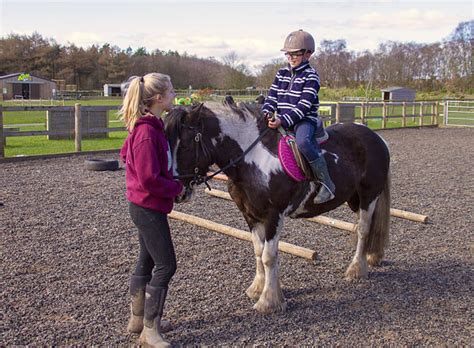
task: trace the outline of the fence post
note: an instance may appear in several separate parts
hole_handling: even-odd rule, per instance
[[[4,106],[0,105],[0,158],[4,158],[5,156],[5,149],[4,151],[5,145],[4,131],[3,118],[3,107]]]
[[[360,115],[361,119],[361,123],[365,125],[365,104],[363,101],[361,104],[361,113]]]
[[[403,102],[402,113],[402,127],[406,127],[406,102]]]
[[[449,105],[449,101],[445,101],[444,104],[444,125],[448,126],[448,118],[449,110],[448,112]]]
[[[81,152],[82,128],[81,130],[81,104],[77,103],[75,105],[75,151],[77,152]]]
[[[384,129],[386,128],[387,118],[387,105],[385,101],[383,102],[382,115],[382,129]]]
[[[436,103],[432,103],[431,106],[431,125],[433,126],[435,124],[434,119],[436,118],[434,118],[436,114],[435,111],[436,111],[435,108]]]
[[[338,102],[337,101],[336,108],[336,123],[340,123],[341,109],[340,103]]]
[[[419,126],[423,126],[423,116],[424,102],[420,102],[420,111],[419,115],[420,117],[419,122]]]

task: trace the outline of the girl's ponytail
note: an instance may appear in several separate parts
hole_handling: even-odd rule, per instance
[[[122,116],[122,120],[124,120],[127,128],[131,133],[137,120],[142,116],[145,106],[143,103],[143,92],[144,86],[143,77],[133,77],[126,90],[122,106],[120,112]]]
[[[119,112],[122,116],[121,118],[124,122],[129,132],[133,131],[136,121],[141,117],[147,113],[147,107],[149,107],[154,97],[158,94],[164,94],[171,86],[171,81],[168,75],[157,73],[151,73],[141,77],[137,76],[131,77],[126,83],[122,84],[122,91],[124,94],[123,104]]]

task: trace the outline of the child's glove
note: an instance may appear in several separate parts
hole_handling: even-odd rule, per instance
[[[273,112],[265,111],[264,110],[263,114],[266,119],[269,120],[275,119],[275,116]]]

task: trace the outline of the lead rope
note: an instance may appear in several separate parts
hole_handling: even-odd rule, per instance
[[[268,132],[271,128],[266,128],[257,138],[240,156],[235,159],[232,159],[227,165],[210,175],[206,175],[205,179],[204,179],[203,183],[205,183],[209,189],[210,191],[211,189],[209,185],[208,185],[207,181],[211,180],[213,177],[221,173],[227,169],[231,167],[233,167],[245,157],[255,146]]]

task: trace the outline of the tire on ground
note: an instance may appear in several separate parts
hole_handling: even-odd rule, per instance
[[[111,159],[89,159],[85,161],[85,165],[88,170],[95,171],[111,171],[116,170],[119,168],[119,164],[117,160]]]

